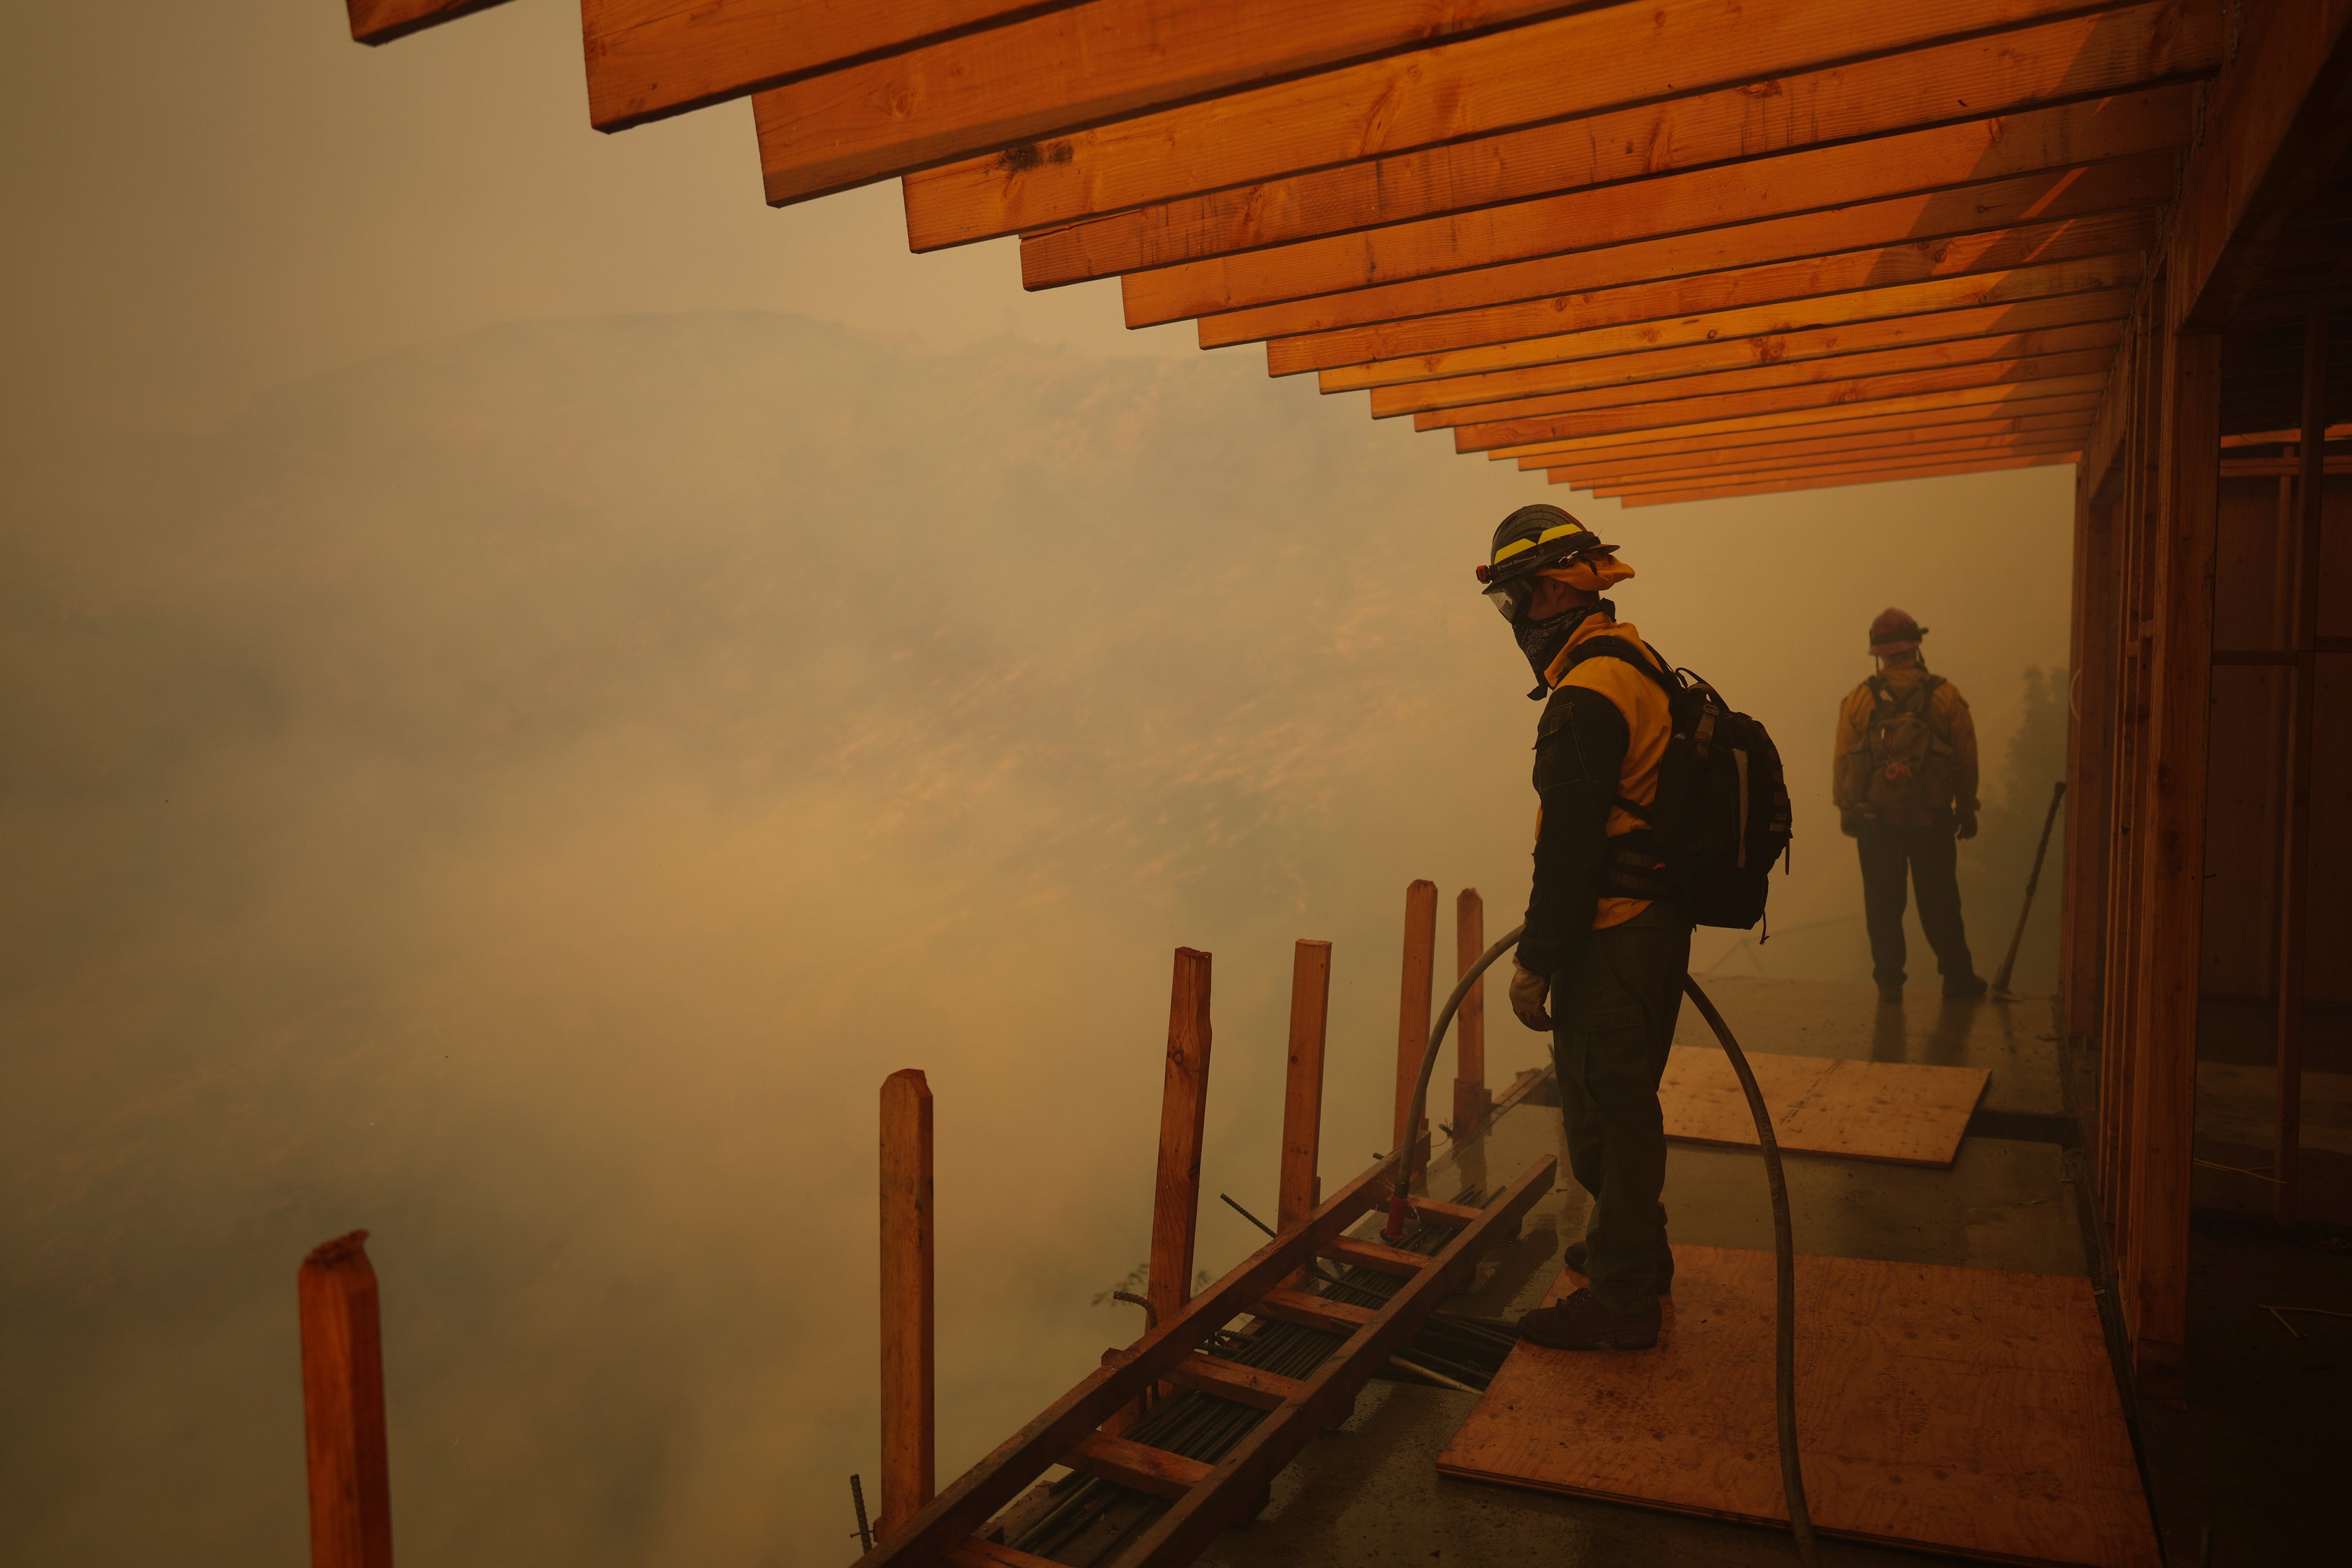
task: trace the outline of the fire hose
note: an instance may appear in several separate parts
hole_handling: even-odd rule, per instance
[[[1722,1016],[1694,978],[1685,973],[1682,984],[1723,1047],[1742,1089],[1755,1123],[1766,1171],[1773,1218],[1776,1258],[1775,1385],[1780,1471],[1792,1532],[1804,1568],[1818,1568],[1819,1557],[1802,1478],[1796,1427],[1794,1328],[1795,1291],[1792,1229],[1784,1173],[1770,1118],[1748,1061]],[[1425,1113],[1427,1091],[1440,1044],[1471,987],[1498,958],[1514,946],[1525,929],[1521,924],[1496,941],[1455,985],[1433,1026],[1421,1060],[1406,1126],[1408,1145],[1416,1141]],[[1400,1161],[1384,1234],[1391,1241],[1401,1237],[1409,1206],[1413,1162],[1410,1155]]]

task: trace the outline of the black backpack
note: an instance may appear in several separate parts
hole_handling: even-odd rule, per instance
[[[1619,638],[1597,637],[1577,647],[1571,665],[1591,656],[1614,658],[1631,665],[1659,684],[1668,700],[1672,731],[1660,767],[1655,802],[1647,808],[1620,796],[1615,805],[1649,825],[1615,841],[1619,858],[1648,859],[1647,868],[1626,867],[1625,891],[1635,892],[1637,881],[1655,889],[1660,876],[1682,911],[1698,924],[1751,930],[1764,917],[1771,867],[1790,850],[1792,813],[1777,748],[1760,721],[1733,710],[1709,683],[1686,670],[1667,671]]]

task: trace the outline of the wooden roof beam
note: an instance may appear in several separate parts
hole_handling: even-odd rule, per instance
[[[380,45],[500,3],[504,0],[345,0],[352,38],[362,44]]]
[[[2178,198],[2169,204],[2158,250],[2166,257],[2165,319],[2147,325],[2158,341],[2175,331],[2207,333],[2226,325],[2249,303],[2294,216],[2316,197],[2352,137],[2352,0],[2299,0],[2246,10],[2230,60],[2208,93],[2205,119],[2212,130],[2184,162]],[[2136,377],[2118,375],[2087,443],[2080,481],[2095,498],[2116,482]]]
[[[1447,37],[1491,31],[1586,5],[1590,0],[1391,0],[1340,6],[1261,0],[1088,0],[1081,4],[800,79],[755,94],[754,115],[767,199],[784,205],[974,155],[1003,152],[1012,164],[1056,159],[1059,152],[1034,142],[1118,118],[1428,45]]]
[[[2003,115],[2208,74],[2221,62],[2221,9],[2209,0],[2158,0],[2141,5],[1699,93],[1245,185],[1032,231],[1023,243],[1024,279],[1032,285],[1137,271],[1807,148]],[[1822,14],[1852,7],[1863,33],[1914,20],[1895,6],[1813,2]],[[1619,91],[1616,64],[1605,74],[1581,68],[1587,55],[1561,55],[1559,79]]]
[[[2124,213],[2137,217],[2169,198],[2177,174],[2176,155],[2159,153],[2085,168],[2047,171],[1953,192],[1926,193],[1709,230],[1370,287],[1206,317],[1197,326],[1202,348],[1339,330],[1526,302],[1534,310],[1553,300],[1706,274],[1908,247],[1930,251],[1963,237],[1992,235],[2017,226]],[[1931,270],[1828,283],[1820,292],[1937,274]],[[1574,324],[1555,320],[1524,335]],[[1753,302],[1734,297],[1722,305]]]
[[[1619,384],[1543,397],[1433,410],[1413,416],[1415,429],[1482,428],[1598,414],[1643,417],[1652,424],[1679,422],[1677,407],[1768,392],[1790,394],[1821,405],[1887,395],[1870,389],[1900,383],[1908,392],[1979,385],[2003,379],[2037,379],[2032,373],[2010,374],[2011,369],[2062,360],[2075,370],[2106,370],[2124,331],[2120,320],[1795,363],[1753,365],[1738,371],[1689,376],[1629,388]]]
[[[2168,216],[2168,328],[2182,332],[2210,332],[2224,328],[2253,296],[2293,218],[2322,196],[2331,174],[2352,151],[2352,0],[2296,0],[2248,8],[2232,58],[2208,98],[2206,122],[2211,130],[2184,165],[2180,197]]]
[[[2072,462],[2072,457],[2056,455],[1985,460],[1842,475],[1763,479],[1748,483],[1717,483],[1696,489],[1631,492],[1616,498],[1627,508],[1759,495],[2038,467],[2058,466]]]
[[[1759,132],[1797,104],[1771,101],[1777,78],[2004,28],[2023,28],[2081,6],[2078,0],[1954,0],[1940,5],[1889,0],[1768,0],[1739,5],[1713,0],[1666,6],[1598,6],[1519,28],[1123,121],[1056,139],[1034,160],[975,159],[909,176],[905,192],[910,246],[919,250],[1046,228],[1220,191],[1256,204],[1281,238],[1302,237],[1286,225],[1361,188],[1344,174],[1287,188],[1267,183],[1352,164],[1401,194],[1435,185],[1449,163],[1412,161],[1413,153],[1741,85],[1751,88],[1749,125]],[[2193,0],[2173,26],[2179,43],[2154,43],[2144,69],[2202,56],[2212,0]],[[1697,132],[1668,107],[1633,141],[1649,153],[1683,163],[1675,149]],[[2126,7],[2114,22],[2078,41],[2087,76],[2103,70],[2104,40],[2139,31]],[[1614,163],[1599,150],[1562,148],[1574,183],[1588,183]],[[1423,215],[1407,205],[1378,222]]]
[[[909,50],[1074,4],[1076,0],[893,0],[888,4],[845,4],[840,0],[582,0],[581,6],[591,125],[613,132],[784,83],[799,78]]]
[[[2302,433],[2299,428],[2274,431],[2226,435],[2221,437],[2221,446],[2225,449],[2267,445],[2299,446]],[[2352,437],[2352,422],[2331,425],[2323,431],[2323,441],[2334,441]]]
[[[1772,388],[1725,397],[1687,399],[1659,405],[1633,405],[1533,419],[1458,426],[1454,431],[1456,450],[1464,453],[1590,437],[1625,437],[1639,431],[1708,433],[1733,427],[1755,429],[1936,408],[1994,405],[2097,392],[2104,384],[2110,354],[2095,352],[2021,363],[1973,366],[1814,387]]]
[[[1265,345],[1271,375],[1372,366],[1402,370],[1455,353],[1493,347],[1497,359],[1452,361],[1465,369],[1515,363],[1510,345],[1602,330],[1778,306],[1797,324],[1806,301],[1874,296],[1884,289],[1991,276],[1979,285],[2006,298],[2000,278],[2014,271],[2033,279],[2042,266],[2079,260],[2102,260],[2137,271],[2158,229],[2152,212],[2126,211],[1716,272],[1271,341]]]
[[[1767,475],[1788,476],[1822,472],[1848,472],[2021,456],[2079,452],[2080,433],[2063,433],[2034,440],[1995,443],[1948,443],[1934,450],[1880,452],[1864,449],[1804,458],[1765,458],[1746,462],[1726,461],[1633,471],[1550,469],[1549,480],[1602,494],[1686,486],[1702,481],[1742,482]]]
[[[1577,481],[1603,476],[1617,478],[1702,471],[1718,468],[1755,468],[1777,465],[1798,466],[1815,461],[1844,461],[1866,455],[1902,458],[1970,451],[2033,447],[2054,441],[2074,443],[2068,449],[2077,449],[2089,420],[2080,414],[2043,430],[1980,433],[1972,426],[1946,426],[1930,433],[1932,439],[1918,439],[1913,431],[1721,447],[1716,450],[1611,457],[1600,452],[1582,458],[1572,455],[1523,461],[1522,470],[1580,476]]]
[[[1974,309],[2088,296],[2131,288],[2143,269],[2140,257],[2118,255],[1824,295],[1730,310],[1715,311],[1331,369],[1319,373],[1317,384],[1323,393],[1443,385],[1475,375],[1538,373],[1603,358],[1756,342],[1758,358],[1770,355],[1772,341],[1792,333],[1943,316]]]
[[[1970,186],[2183,147],[2192,131],[2190,87],[2171,86],[2088,102],[1793,153],[1136,273],[1121,279],[1128,325],[1141,326],[1487,267],[1682,235],[1737,233],[1738,227],[1799,214],[1937,193],[1957,208],[1974,205]],[[1034,288],[1098,275],[1089,270],[1042,279],[1029,266],[1024,246],[1024,286]],[[1777,257],[1733,250],[1717,265],[1744,265]],[[1955,210],[1946,226],[1974,229],[1982,224]]]
[[[1480,405],[1616,388],[1625,395],[1678,395],[1685,378],[1760,372],[1778,376],[1816,361],[1819,375],[1835,375],[1837,366],[1857,358],[1909,354],[1918,363],[1951,363],[1983,356],[1973,343],[2121,320],[2129,313],[2133,297],[2121,288],[2103,291],[1894,317],[1808,330],[1765,333],[1537,367],[1370,389],[1370,410],[1375,417],[1463,411]]]
[[[2087,409],[2005,419],[1965,419],[1854,432],[1843,423],[1741,434],[1714,438],[1589,448],[1518,456],[1513,459],[1522,472],[1585,466],[1591,468],[1709,461],[1722,456],[1778,451],[1803,455],[1865,449],[1907,449],[1949,441],[1990,441],[2063,433],[2078,435],[2089,426]],[[1868,426],[1874,421],[1846,422]]]
[[[1830,410],[1759,419],[1746,418],[1620,434],[1570,438],[1491,449],[1488,458],[1543,466],[1563,455],[1603,450],[1650,453],[1706,450],[1719,447],[1845,435],[1916,430],[1963,423],[2015,421],[2022,427],[2033,421],[2073,418],[2095,409],[2100,393],[2093,388],[2055,395],[2037,395],[1989,404],[1979,396],[1967,400],[1905,400],[1905,406]]]

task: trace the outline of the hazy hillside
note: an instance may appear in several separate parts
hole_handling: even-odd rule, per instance
[[[1525,670],[1469,577],[1493,521],[1545,488],[1263,376],[1248,357],[1092,361],[1015,345],[936,357],[788,316],[606,318],[503,328],[279,390],[195,441],[113,431],[8,477],[0,567],[0,834],[16,896],[0,905],[0,1510],[21,1564],[298,1563],[305,1542],[291,1277],[308,1245],[363,1225],[384,1282],[397,1526],[404,1560],[447,1564],[831,1562],[847,1544],[846,1472],[872,1468],[872,1138],[875,1088],[896,1067],[929,1069],[940,1125],[942,1468],[954,1471],[1137,1325],[1088,1299],[1143,1252],[1169,949],[1214,951],[1218,1025],[1208,1183],[1251,1204],[1272,1190],[1288,942],[1307,934],[1338,943],[1326,1175],[1352,1171],[1385,1140],[1400,895],[1412,876],[1486,889],[1493,931],[1517,918],[1531,815]],[[2018,735],[2018,800],[1969,858],[1980,962],[1997,963],[2063,721],[2062,678],[2028,691],[2023,671],[2063,661],[2067,469],[1886,489],[1901,506],[1866,526],[1819,522],[1805,498],[1591,518],[1641,570],[1620,609],[1780,731],[1803,811],[1770,971],[1861,978],[1855,876],[1824,800],[1832,704],[1868,668],[1860,629],[1890,601],[1937,626],[1929,651],[1975,700],[1993,786]],[[1250,1236],[1219,1205],[1203,1213],[1202,1263],[1222,1268]],[[1537,1059],[1536,1037],[1496,1026],[1503,1068]]]

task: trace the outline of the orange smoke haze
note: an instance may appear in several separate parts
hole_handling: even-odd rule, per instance
[[[2035,830],[2059,680],[2029,706],[2024,671],[2063,667],[2070,469],[1617,513],[1264,374],[1255,354],[1121,335],[1108,291],[1022,297],[1005,248],[908,258],[890,192],[765,212],[741,106],[606,140],[583,129],[571,9],[527,1],[374,53],[349,46],[331,4],[86,7],[47,0],[18,22],[4,149],[23,242],[9,251],[5,533],[0,533],[0,830],[16,893],[0,916],[0,1558],[27,1566],[299,1560],[304,1528],[292,1271],[310,1244],[365,1226],[383,1287],[395,1524],[402,1557],[445,1563],[846,1561],[849,1471],[874,1472],[874,1096],[890,1069],[924,1067],[939,1101],[941,1473],[951,1476],[1139,1325],[1092,1299],[1144,1255],[1170,949],[1212,950],[1217,997],[1206,1191],[1271,1205],[1291,939],[1336,943],[1325,1176],[1352,1173],[1387,1139],[1401,894],[1414,876],[1485,889],[1493,931],[1517,918],[1531,826],[1526,669],[1470,576],[1494,521],[1523,500],[1563,498],[1639,569],[1616,598],[1651,640],[1773,725],[1788,753],[1800,835],[1765,949],[1708,934],[1698,963],[1860,978],[1859,889],[1826,800],[1832,706],[1868,669],[1862,628],[1890,602],[1934,626],[1927,655],[1974,700],[1995,801],[2012,738]],[[1997,961],[2031,842],[1989,818],[1970,934]],[[1213,1200],[1202,1209],[1201,1264],[1221,1270],[1255,1235]],[[1490,1006],[1495,1081],[1541,1049]]]

